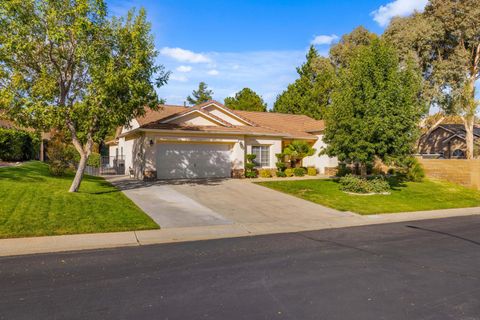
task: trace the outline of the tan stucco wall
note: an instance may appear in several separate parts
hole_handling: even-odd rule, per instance
[[[206,106],[205,110],[214,115],[225,121],[226,121],[234,125],[238,125],[241,126],[246,124],[242,122],[233,117],[222,111],[217,107],[213,105],[211,105],[207,107]]]
[[[282,152],[282,138],[260,137],[248,137],[245,139],[246,147],[246,153],[251,155],[252,151],[252,146],[269,146],[270,155],[270,159],[268,168],[276,168],[275,164],[276,162],[276,158],[275,154]]]
[[[303,166],[312,166],[316,168],[320,174],[325,174],[325,168],[338,167],[338,162],[337,158],[331,158],[327,155],[323,155],[319,156],[319,152],[327,145],[323,141],[323,134],[317,134],[317,141],[312,145],[316,150],[315,154],[311,156],[304,158],[302,162]]]
[[[418,159],[424,168],[427,176],[430,177],[445,180],[466,186],[480,189],[480,160],[452,159],[436,160],[438,159]]]
[[[212,120],[207,117],[202,115],[198,112],[193,112],[193,113],[183,116],[177,119],[171,121],[171,123],[176,124],[184,124],[196,126],[217,126],[219,125]]]

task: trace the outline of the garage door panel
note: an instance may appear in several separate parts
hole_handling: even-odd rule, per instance
[[[163,144],[159,144],[157,150],[157,178],[162,179],[201,178],[218,177],[230,177],[231,173],[231,168],[230,149],[229,145],[223,144],[182,144],[167,143]]]

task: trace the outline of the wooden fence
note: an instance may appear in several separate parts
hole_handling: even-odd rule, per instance
[[[445,180],[460,184],[469,187],[480,189],[480,159],[471,160],[459,159],[418,159],[423,166],[426,174],[429,177]]]

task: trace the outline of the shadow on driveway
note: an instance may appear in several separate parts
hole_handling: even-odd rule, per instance
[[[106,179],[110,180],[108,181],[123,191],[149,187],[155,186],[172,185],[172,186],[185,185],[196,186],[194,185],[217,186],[229,179],[223,178],[196,179],[187,179],[165,180],[145,181],[127,178],[113,179]]]

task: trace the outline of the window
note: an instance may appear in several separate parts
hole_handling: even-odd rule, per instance
[[[257,166],[262,167],[269,167],[270,165],[270,157],[269,146],[252,146],[252,154],[256,155],[254,162]]]
[[[460,149],[455,149],[452,155],[452,156],[457,158],[461,158],[465,157],[465,155],[464,151]]]

